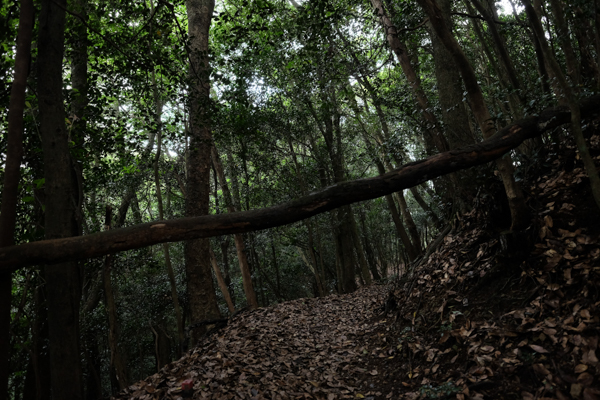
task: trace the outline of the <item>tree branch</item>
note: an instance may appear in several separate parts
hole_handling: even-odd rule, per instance
[[[261,230],[293,223],[348,204],[377,198],[421,183],[452,172],[493,161],[521,144],[524,140],[535,137],[550,129],[570,121],[570,111],[564,107],[545,110],[540,115],[515,122],[483,142],[432,156],[422,160],[409,163],[395,170],[380,176],[340,183],[289,202],[266,208],[241,212],[152,222],[83,236],[34,242],[0,249],[0,272],[43,263],[53,263],[90,258],[165,242],[172,242]],[[590,116],[600,111],[600,94],[581,101],[582,116]]]

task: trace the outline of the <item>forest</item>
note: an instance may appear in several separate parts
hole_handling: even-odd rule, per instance
[[[418,352],[429,362],[438,358],[438,349],[414,338],[435,331],[441,347],[449,339],[447,354],[472,338],[477,312],[464,322],[469,287],[496,306],[479,307],[490,314],[521,315],[523,327],[537,306],[560,310],[553,296],[571,292],[582,324],[564,319],[564,341],[556,340],[556,323],[537,329],[544,333],[513,346],[534,351],[507,363],[530,368],[538,393],[519,380],[518,398],[599,399],[598,327],[600,252],[595,246],[600,232],[600,180],[596,163],[600,158],[600,0],[91,0],[3,0],[0,6],[0,126],[0,400],[144,398],[152,399],[209,398],[432,398],[483,399],[475,390],[491,390],[485,398],[503,398],[487,384],[494,374],[483,342],[464,351],[458,362],[484,349],[465,379],[417,366]],[[384,364],[350,368],[358,360],[344,360],[335,373],[371,374],[342,390],[342,378],[315,378],[316,363],[296,385],[286,378],[268,390],[239,365],[225,362],[221,378],[236,371],[237,392],[214,385],[215,372],[182,372],[195,357],[211,366],[222,362],[220,346],[233,348],[243,328],[259,332],[274,343],[289,341],[275,334],[288,323],[290,339],[312,324],[343,338],[347,335],[327,323],[339,301],[358,305],[339,308],[340,323],[355,335],[396,335],[356,354],[403,361],[403,378],[383,378]],[[555,345],[573,343],[585,353],[583,361],[570,360],[579,375],[572,382],[566,365],[549,363],[544,353],[549,339]],[[571,175],[578,191],[562,204],[548,194]],[[479,286],[468,286],[475,269],[454,277],[454,263],[468,266],[481,262],[493,269],[475,271]],[[498,305],[506,286],[519,292],[502,308]],[[294,351],[282,369],[304,370]],[[327,354],[334,354],[338,338],[323,337]],[[577,214],[577,222],[552,215],[566,210]],[[450,315],[448,295],[461,295]],[[267,356],[255,349],[243,361]],[[505,287],[485,289],[495,280]],[[136,383],[153,375],[155,383]],[[538,270],[557,278],[536,275]]]

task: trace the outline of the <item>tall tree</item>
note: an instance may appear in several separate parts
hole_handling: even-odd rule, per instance
[[[469,122],[467,113],[463,104],[463,89],[458,68],[451,54],[441,41],[429,21],[428,26],[432,44],[436,81],[441,109],[442,119],[444,123],[445,136],[447,137],[450,147],[454,148],[474,143],[475,139],[472,134],[469,128]],[[441,10],[445,20],[450,23],[451,4],[447,1],[441,0],[436,0]]]
[[[210,99],[209,60],[208,56],[209,32],[214,5],[214,0],[186,0],[186,6],[188,21],[190,71],[189,76],[190,87],[189,94],[189,146],[187,159],[186,216],[209,215],[209,203],[211,152],[212,138],[210,124]],[[205,320],[220,317],[211,271],[209,243],[208,239],[188,240],[185,245],[185,259],[187,279],[187,290],[192,324]],[[201,330],[195,330],[194,340]]]
[[[76,218],[75,206],[78,202],[78,195],[73,179],[73,172],[69,146],[69,134],[65,122],[66,118],[62,94],[63,82],[63,61],[66,0],[43,0],[39,23],[37,74],[40,132],[42,139],[42,145],[44,166],[45,210],[45,238],[50,239],[63,238],[76,235],[79,230]],[[45,277],[47,286],[51,373],[53,399],[81,399],[83,395],[82,375],[79,344],[80,270],[78,264],[73,262],[45,266]]]
[[[20,0],[20,12],[13,81],[10,96],[6,159],[4,170],[4,178],[0,210],[0,248],[2,247],[14,245],[14,234],[17,212],[17,202],[21,163],[23,152],[23,113],[25,105],[26,82],[29,71],[31,43],[32,39],[34,8],[32,0]],[[0,400],[8,399],[9,360],[12,288],[12,275],[10,271],[2,271],[0,277]]]

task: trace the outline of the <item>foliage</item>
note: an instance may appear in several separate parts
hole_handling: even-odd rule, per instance
[[[341,181],[378,175],[377,161],[391,167],[430,155],[424,135],[430,127],[423,119],[409,83],[391,51],[370,2],[347,0],[289,2],[281,0],[230,0],[219,4],[210,31],[211,129],[237,209],[248,210],[271,206]],[[189,46],[184,2],[88,1],[83,15],[68,15],[63,90],[70,129],[78,122],[71,109],[79,93],[72,84],[77,28],[82,16],[87,26],[87,97],[82,135],[73,131],[70,156],[81,171],[81,222],[83,235],[104,230],[106,206],[112,207],[115,227],[117,211],[131,190],[124,227],[158,219],[158,208],[154,163],[158,165],[159,189],[165,204],[165,218],[185,217],[185,193],[188,116]],[[319,293],[315,268],[323,280],[324,295],[339,289],[339,256],[336,245],[337,220],[332,213],[277,229],[244,235],[254,283],[261,307]],[[161,325],[171,338],[171,357],[180,353],[163,248],[157,247],[126,252],[116,256],[111,278],[115,288],[121,337],[132,379],[155,373],[155,340],[150,327]],[[44,238],[44,178],[41,151],[36,84],[33,73],[28,88],[25,116],[25,145],[15,239],[19,244]],[[474,66],[496,124],[502,126],[514,119],[507,100],[512,90],[504,85],[492,48],[493,44],[485,24],[465,16],[469,13],[462,2],[453,2],[454,33]],[[383,278],[403,273],[407,258],[384,198],[353,206],[357,229],[370,268]],[[22,391],[30,353],[35,350],[36,319],[45,306],[41,295],[44,279],[37,272],[21,271],[14,276],[12,340],[12,392]],[[522,84],[518,92],[526,114],[532,114],[556,102],[556,95],[545,89],[543,76],[538,75],[536,53],[524,12],[500,15],[499,28]],[[433,112],[440,122],[443,118],[431,40],[422,11],[415,1],[400,0],[386,6],[407,48]],[[106,318],[103,290],[97,288],[104,260],[90,260],[82,264],[83,276],[82,305],[100,293],[95,305],[81,318],[87,358],[96,350],[105,395],[111,393]],[[0,108],[0,124],[5,132],[19,7],[14,1],[0,4]],[[237,308],[246,305],[235,249],[230,237],[210,240]],[[438,232],[429,215],[407,191],[408,208],[425,245]],[[179,299],[187,314],[183,244],[170,246]],[[427,183],[418,190],[435,211],[449,213],[439,186]],[[565,2],[567,21],[574,27],[593,11],[588,1]],[[211,183],[211,213],[227,213],[224,192],[216,180]],[[455,388],[449,381],[448,386],[422,388],[422,395],[452,394]],[[581,93],[597,91],[592,70],[582,84]],[[489,173],[481,169],[482,190],[489,190]],[[557,37],[552,18],[548,18],[548,36]],[[162,136],[162,155],[156,158],[158,131]],[[5,159],[6,138],[0,137],[0,158]],[[484,41],[475,34],[475,23],[483,29]],[[222,314],[227,313],[223,297],[218,293]],[[384,123],[390,126],[388,137],[382,133]],[[566,62],[560,50],[556,52],[561,64]],[[522,168],[530,158],[523,156]]]

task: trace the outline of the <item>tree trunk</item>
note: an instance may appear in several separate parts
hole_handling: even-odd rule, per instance
[[[532,36],[534,38],[533,42],[536,49],[536,57],[538,58],[538,62],[544,65],[544,69],[547,75],[549,85],[556,98],[557,98],[560,105],[567,105],[560,86],[557,81],[559,79],[555,75],[553,68],[551,67],[547,58],[544,54],[544,50],[542,49],[542,45],[534,29]],[[534,4],[530,9],[529,13],[527,7],[525,8],[529,23],[532,28],[535,23],[535,19],[542,18],[542,13],[541,4],[538,0],[534,0]]]
[[[491,117],[473,69],[470,63],[446,24],[440,9],[432,0],[418,0],[429,17],[434,28],[440,39],[453,56],[463,79],[473,113],[485,139],[494,135],[496,131]],[[512,219],[511,229],[516,230],[524,229],[529,224],[529,214],[522,191],[516,182],[513,175],[514,168],[510,156],[506,156],[495,161],[502,178],[509,203]]]
[[[259,259],[267,260],[266,250],[262,252],[262,256],[260,259],[253,246],[253,254],[255,255],[254,264],[256,266],[256,270],[264,283],[263,287],[268,287],[275,297],[279,302],[285,301],[285,297],[283,296],[282,292],[279,291],[278,286],[263,269]],[[266,291],[263,289],[261,292],[263,306],[268,306],[269,300]],[[252,243],[255,241],[252,239]]]
[[[411,240],[415,249],[420,256],[422,253],[422,249],[420,241],[420,236],[418,232],[417,228],[404,197],[403,191],[399,191],[395,193],[395,197],[397,198],[403,218],[410,234]]]
[[[20,178],[20,170],[23,153],[23,114],[25,106],[25,96],[31,49],[34,9],[33,2],[29,0],[21,0],[16,53],[15,58],[14,77],[11,88],[9,108],[7,137],[7,150],[4,168],[4,178],[1,195],[0,218],[0,247],[14,245],[14,232],[16,223],[18,190]],[[8,400],[9,360],[12,288],[12,275],[10,271],[2,271],[0,277],[0,400]]]
[[[229,310],[230,314],[233,314],[235,311],[235,307],[232,300],[226,283],[220,270],[214,253],[211,248],[210,252],[211,262],[218,284]]]
[[[352,230],[352,237],[354,242],[354,246],[357,254],[361,272],[361,274],[366,285],[371,285],[373,280],[371,276],[363,247],[360,239],[356,222],[351,208],[350,218]]]
[[[252,309],[258,308],[258,303],[255,291],[252,282],[252,278],[248,261],[244,240],[242,234],[235,234],[234,238],[240,270],[242,275],[243,286],[248,305]],[[219,182],[222,190],[228,212],[233,213],[238,211],[235,206],[233,198],[229,189],[222,164],[219,155],[215,146],[213,144],[211,151],[212,162],[218,177]]]
[[[326,295],[326,288],[324,272],[321,263],[321,267],[320,269],[314,249],[314,243],[312,223],[310,220],[305,223],[308,233],[308,250],[311,261],[314,266],[314,272],[318,290],[319,297],[322,297]],[[279,274],[279,270],[277,267],[277,277],[278,287],[280,291]],[[275,253],[275,249],[273,245],[273,251],[274,260],[276,263]]]
[[[389,208],[399,237],[404,247],[411,262],[415,260],[419,255],[410,239],[402,222],[398,210],[391,194],[385,196]]]
[[[163,367],[171,362],[171,342],[169,337],[161,324],[154,325],[150,321],[150,328],[153,334],[155,342],[155,355],[156,365],[157,371],[160,371]]]
[[[577,61],[570,38],[568,26],[564,16],[564,12],[561,0],[550,0],[552,11],[558,38],[562,49],[565,55],[565,59],[567,68],[567,74],[575,86],[579,85],[580,82],[579,69]]]
[[[212,139],[209,113],[210,91],[208,53],[209,31],[215,0],[186,0],[186,8],[188,19],[188,24],[190,55],[189,122],[189,146],[187,162],[186,205],[186,217],[209,215],[210,158]],[[184,251],[187,279],[187,288],[192,324],[206,320],[219,318],[220,314],[213,284],[210,261],[209,242],[205,239],[187,240]],[[203,328],[193,330],[192,340],[194,344],[203,332]]]
[[[110,367],[114,372],[119,385],[118,390],[121,390],[127,387],[128,383],[127,364],[122,350],[119,344],[120,338],[116,305],[111,276],[111,272],[114,265],[114,255],[108,255],[105,260],[102,273],[105,301],[107,312],[109,329],[108,336],[109,347],[111,356],[110,359]],[[112,218],[112,209],[108,205],[106,209],[105,226],[105,230],[110,230],[110,222]],[[113,394],[117,393],[117,388],[113,388]]]
[[[351,224],[349,222],[351,210],[350,206],[348,205],[339,208],[335,214],[336,218],[336,223],[335,230],[340,246],[340,271],[339,278],[341,282],[341,293],[350,293],[356,290],[355,271],[355,267],[354,246],[353,239],[351,234],[352,230]]]
[[[310,102],[307,102],[308,107],[323,136],[331,164],[334,182],[337,183],[344,182],[346,178],[343,161],[342,137],[340,123],[340,116],[336,100],[330,90],[323,89],[321,96],[322,103],[319,115]],[[338,247],[336,248],[339,262],[338,279],[342,293],[349,293],[356,290],[354,248],[352,235],[351,212],[350,206],[343,206],[334,213],[336,220],[333,225]],[[329,94],[334,98],[329,98]]]
[[[70,137],[73,144],[71,151],[72,154],[85,154],[83,152],[86,134],[86,109],[88,102],[88,47],[87,28],[84,21],[78,18],[72,17],[70,23],[72,56],[71,63],[71,83],[74,93],[71,104],[69,119],[71,122],[69,129]],[[75,214],[78,225],[78,235],[83,234],[82,227],[84,221],[83,212],[84,195],[83,190],[83,169],[82,171],[83,160],[79,159],[72,159],[72,173],[77,191]],[[74,0],[68,4],[74,11],[84,18],[87,14],[87,0]]]
[[[421,86],[420,80],[418,75],[414,69],[409,57],[406,45],[398,39],[397,29],[386,14],[383,4],[381,0],[371,0],[373,7],[383,26],[390,47],[394,52],[411,87],[425,121],[427,124],[426,131],[430,137],[426,137],[439,153],[450,149],[446,138],[441,130],[441,126],[435,115],[431,112],[428,100]]]
[[[220,243],[221,251],[223,259],[224,271],[224,279],[227,286],[228,290],[232,297],[232,300],[235,301],[235,294],[233,286],[231,283],[230,270],[229,272],[228,250],[230,242],[228,236],[224,236],[220,238]]]
[[[385,254],[381,244],[381,241],[376,241],[375,243],[375,247],[378,254],[378,257],[380,261],[380,269],[383,279],[386,279],[388,276],[388,269],[389,263],[385,256]]]
[[[366,77],[357,75],[356,77],[360,84],[364,87],[371,97],[373,103],[381,126],[381,131],[383,135],[375,133],[376,140],[380,146],[390,138],[389,129],[387,122],[378,97],[374,88]],[[455,197],[455,188],[459,185],[451,183],[456,181],[454,174],[450,174],[448,177],[444,176],[443,178],[434,181],[434,185],[439,188],[445,203],[450,202],[453,197]],[[396,149],[400,154],[394,154],[394,158],[397,164],[401,164],[409,159],[405,149]],[[352,54],[354,59],[358,64],[358,60],[354,54]],[[367,104],[366,99],[364,104]],[[433,216],[438,217],[432,213]]]
[[[600,65],[597,64],[591,50],[592,44],[591,45],[592,40],[589,35],[593,30],[592,20],[584,12],[579,5],[575,8],[575,18],[576,16],[574,27],[575,36],[577,39],[581,62],[580,63],[581,70],[580,71],[582,77],[590,81],[595,81],[597,85],[600,81]]]
[[[85,400],[97,400],[102,398],[101,369],[102,365],[99,349],[98,340],[98,333],[96,327],[89,323],[83,323],[82,326],[87,327],[82,332],[82,350],[84,362],[85,390]],[[103,294],[102,287],[103,286],[102,271],[98,274],[92,274],[88,270],[89,275],[83,285],[85,291],[82,300],[81,315],[84,321],[87,316],[91,314],[100,303]]]
[[[101,357],[98,349],[98,345],[95,332],[92,330],[84,335],[85,357],[87,366],[85,400],[97,400],[102,399],[101,368],[102,368],[101,361]]]
[[[480,0],[471,0],[486,22],[488,26],[488,30],[491,34],[494,46],[490,49],[484,36],[479,28],[478,21],[472,20],[473,27],[479,37],[490,64],[495,73],[498,77],[500,84],[506,93],[508,103],[513,119],[517,120],[523,118],[523,95],[520,90],[521,86],[514,66],[507,49],[504,37],[499,32],[496,25],[497,21],[497,13],[493,2],[486,1],[487,4],[482,4]],[[524,154],[529,156],[538,148],[542,146],[541,139],[536,142],[532,141],[527,141],[518,149]],[[508,114],[501,102],[494,99],[498,104],[504,114]],[[465,1],[469,13],[473,14],[474,12],[469,2]],[[492,50],[499,60],[499,64],[497,66]],[[511,118],[507,118],[506,122],[510,123]]]
[[[364,245],[363,245],[371,273],[375,281],[381,280],[381,276],[378,270],[377,265],[377,261],[370,243],[369,238],[370,236],[367,229],[365,217],[364,212],[360,212],[359,217],[361,225],[363,232],[363,239]]]
[[[342,265],[343,261],[341,241],[337,231],[334,213],[332,212],[330,215],[330,222],[331,226],[330,231],[332,232],[335,249],[335,274],[337,290],[337,293],[340,294],[344,293],[343,282],[343,276]]]
[[[428,27],[432,43],[436,82],[442,114],[442,119],[444,123],[444,132],[451,148],[454,148],[475,143],[475,139],[472,135],[469,128],[469,118],[463,105],[463,89],[458,69],[452,55],[446,48],[440,40],[429,22]],[[450,21],[450,2],[442,0],[436,0],[446,21]]]
[[[420,206],[436,228],[439,230],[443,230],[443,224],[441,220],[440,220],[438,216],[432,208],[423,198],[416,187],[409,188],[415,200]]]
[[[318,248],[319,262],[320,271],[323,278],[323,282],[326,283],[327,281],[326,270],[323,251],[323,247],[321,239],[321,235],[318,222],[315,226],[315,236]],[[327,269],[331,278],[335,276],[330,266],[328,264]]]
[[[48,351],[48,323],[46,293],[46,287],[39,281],[34,292],[34,314],[35,316],[32,328],[31,349],[30,356],[31,360],[30,363],[31,375],[28,371],[29,381],[26,380],[26,386],[24,389],[23,400],[51,400],[51,384],[50,361]],[[41,276],[38,280],[42,281]]]
[[[389,128],[386,120],[378,100],[374,97],[371,98],[375,101],[375,108],[381,125],[383,136],[377,133],[375,135],[376,142],[383,148],[384,142],[389,139]],[[410,189],[418,203],[426,213],[434,222],[436,224],[442,226],[441,222],[428,204],[427,205],[414,186]],[[385,173],[384,162],[390,171],[393,169],[386,156],[381,150],[383,162],[379,161],[374,151],[372,155],[377,166],[380,174]],[[363,137],[366,145],[370,148],[370,142],[358,111],[358,107],[355,107],[356,117],[362,127],[364,132]],[[366,86],[371,96],[376,96],[373,88],[367,80],[363,78],[358,78],[362,85]],[[394,158],[399,167],[402,164],[401,159],[407,160],[408,156],[404,149],[400,149],[401,157],[395,156]],[[450,196],[454,194],[454,190],[449,190],[444,192],[446,196]],[[441,185],[447,187],[446,181]],[[449,181],[453,181],[454,177],[451,177]],[[414,249],[415,253],[417,250],[415,247]]]
[[[324,284],[325,277],[322,270],[319,268],[316,256],[314,250],[314,246],[312,222],[310,220],[305,223],[308,233],[308,250],[311,262],[314,266],[313,273],[314,273],[319,297],[323,297],[325,294],[325,282]],[[308,194],[308,186],[305,177],[301,172],[300,166],[298,162],[296,153],[294,149],[291,136],[288,136],[288,144],[296,172],[297,179],[300,185],[302,195]],[[278,275],[278,288],[279,286],[279,273]],[[273,252],[275,250],[273,245]]]
[[[493,85],[489,78],[493,73],[498,79],[498,83],[503,91],[510,93],[512,86],[505,68],[501,68],[496,61],[495,55],[499,52],[488,45],[488,41],[480,24],[477,19],[470,19],[470,23],[480,43],[482,52],[482,59],[481,68],[485,71],[487,87]],[[517,119],[521,118],[522,114],[519,101],[517,98],[516,104],[513,100],[514,96],[509,95],[507,100],[513,116]],[[465,0],[465,4],[469,13],[474,15],[475,13],[469,0]],[[499,104],[502,112],[507,113],[502,103],[497,101],[497,99],[493,99],[492,101]],[[488,65],[491,71],[487,73]],[[489,16],[490,20],[494,23],[494,20]],[[485,62],[485,58],[487,58],[487,63]]]
[[[399,237],[402,242],[404,247],[411,262],[415,260],[419,255],[421,251],[418,251],[416,246],[411,240],[403,224],[395,202],[392,194],[385,195],[385,197],[394,223]],[[385,168],[383,164],[379,159],[374,159],[375,163],[378,169],[380,175],[385,175]]]
[[[45,235],[47,239],[63,238],[75,235],[79,231],[74,206],[79,200],[72,179],[72,165],[69,149],[69,137],[65,122],[66,117],[63,104],[62,88],[65,17],[66,0],[53,1],[44,0],[40,15],[38,46],[38,88],[40,132],[42,140],[45,186]],[[82,399],[83,395],[82,375],[79,342],[80,269],[75,262],[45,266],[45,276],[47,284],[51,373],[53,397],[59,399]]]
[[[534,34],[527,29],[527,33],[530,37],[532,41],[536,55],[537,67],[540,78],[541,88],[542,93],[546,94],[550,94],[549,79],[544,60],[539,43],[539,42]],[[525,24],[521,19],[515,7],[513,0],[508,0],[511,5],[513,11],[513,15],[516,21],[522,24]]]
[[[595,39],[596,63],[600,67],[600,0],[595,0],[594,5],[594,16],[595,14],[594,23]],[[596,84],[597,89],[600,89],[600,78]]]
[[[156,123],[157,127],[157,149],[154,161],[154,173],[158,211],[158,220],[164,220],[164,211],[159,169],[159,162],[161,158],[162,146],[162,125],[161,121],[162,109],[162,104],[159,98],[154,70],[152,76],[155,103],[157,119]],[[170,255],[170,248],[168,243],[163,243],[162,247],[165,260],[165,264],[167,271],[175,314],[177,326],[179,344],[178,349],[181,348],[185,339],[183,323],[183,318],[178,295],[175,277]]]
[[[507,50],[505,40],[498,30],[496,24],[496,19],[492,11],[488,10],[487,7],[478,0],[470,0],[483,17],[487,24],[490,32],[503,69],[513,90],[520,91],[520,83],[513,63]],[[522,113],[514,116],[518,119],[522,118]]]

